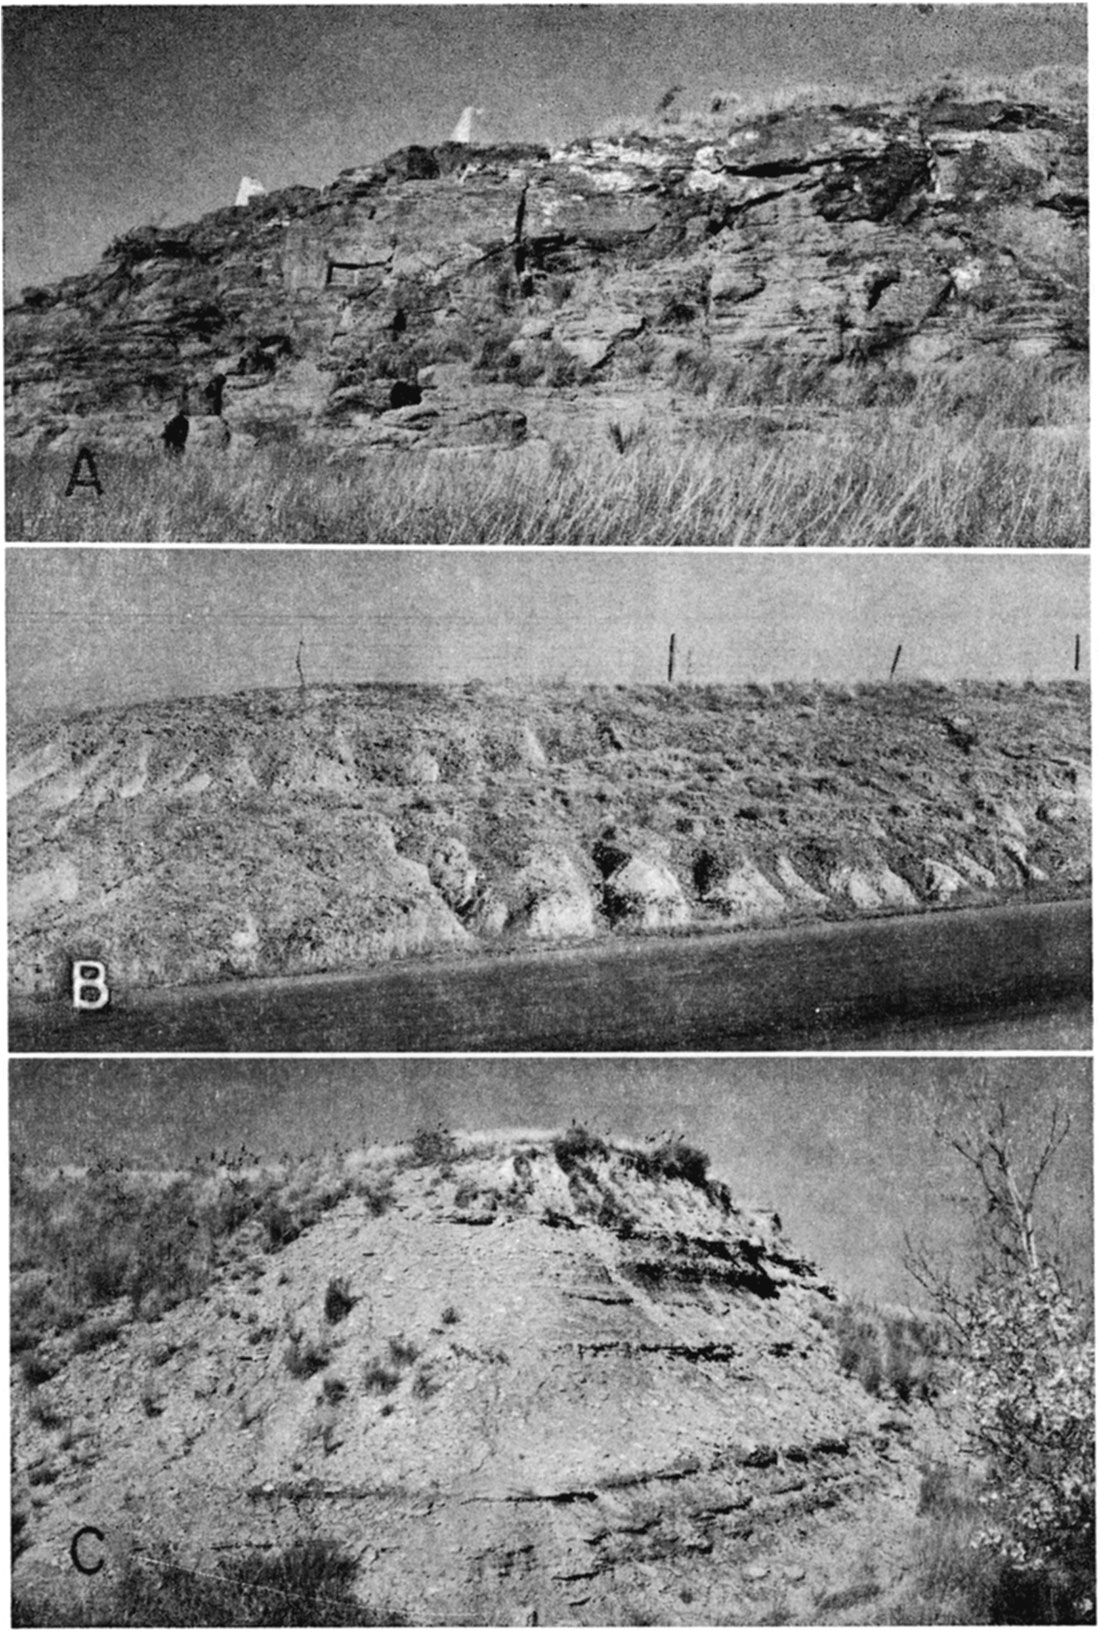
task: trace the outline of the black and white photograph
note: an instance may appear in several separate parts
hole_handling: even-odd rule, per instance
[[[1091,1038],[1091,854],[1087,556],[863,554],[12,549],[8,551],[10,1020],[15,1051],[536,1052],[1087,1048]]]
[[[14,1622],[23,1625],[817,1625],[1089,1623],[1094,1613],[1091,1296],[1093,1235],[1090,1060],[1032,1059],[983,1064],[952,1060],[18,1060],[11,1066]]]
[[[523,545],[1087,548],[1088,538],[1088,332],[1086,14],[1085,5],[507,5],[7,6],[4,11],[6,508],[8,540]]]
[[[1076,3],[556,3],[15,4],[2,5],[4,494],[5,998],[10,1623],[36,1627],[1096,1625],[1088,6]]]

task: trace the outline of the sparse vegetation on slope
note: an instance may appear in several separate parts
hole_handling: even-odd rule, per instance
[[[246,1182],[243,1169],[198,1169],[185,1181],[152,1173],[53,1177],[18,1167],[13,1185],[13,1298],[76,1265],[80,1237],[59,1224],[95,1214],[106,1240],[128,1241],[136,1196],[173,1194],[184,1229],[210,1207],[223,1223],[202,1282],[170,1308],[112,1306],[116,1340],[99,1352],[70,1343],[56,1320],[13,1380],[18,1624],[69,1622],[44,1559],[71,1538],[70,1505],[89,1481],[125,1515],[138,1452],[134,1425],[155,1425],[158,1461],[143,1468],[140,1537],[80,1621],[94,1624],[508,1622],[532,1612],[565,1623],[578,1577],[600,1622],[640,1617],[667,1624],[687,1605],[696,1623],[1037,1623],[1080,1618],[1087,1572],[1088,1381],[1058,1299],[999,1306],[1013,1333],[992,1365],[981,1346],[945,1346],[940,1323],[835,1298],[786,1240],[776,1214],[738,1209],[701,1149],[672,1132],[629,1144],[576,1124],[551,1135],[467,1136],[438,1123],[391,1150],[316,1156]],[[244,1188],[303,1220],[300,1232],[273,1250],[259,1205],[240,1201]],[[1024,1457],[964,1445],[959,1424],[1027,1442]],[[1080,1484],[1045,1530],[1047,1472]],[[989,1388],[972,1390],[966,1422],[953,1421],[953,1390],[975,1365]],[[394,1197],[379,1215],[361,1202],[363,1185]],[[365,1522],[373,1538],[369,1570],[356,1562]],[[1015,1547],[1039,1544],[1045,1565]],[[230,1531],[237,1555],[219,1553]]]
[[[954,904],[1084,892],[1090,866],[1088,686],[1076,683],[944,685],[919,680],[845,686],[810,684],[327,686],[134,706],[37,724],[10,732],[10,975],[17,994],[68,992],[72,956],[102,956],[120,988],[335,970],[424,953],[591,941],[610,934],[760,927]],[[437,1159],[429,1127],[422,1152]]]

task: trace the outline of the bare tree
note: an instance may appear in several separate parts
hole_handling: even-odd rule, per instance
[[[988,1070],[981,1067],[964,1088],[962,1109],[940,1109],[932,1130],[937,1142],[955,1152],[978,1181],[973,1191],[957,1198],[972,1214],[976,1228],[975,1248],[965,1277],[923,1243],[906,1233],[904,1267],[960,1336],[965,1333],[974,1285],[988,1286],[1000,1280],[1037,1274],[1042,1269],[1054,1271],[1061,1286],[1061,1265],[1041,1252],[1036,1231],[1036,1207],[1040,1187],[1072,1126],[1068,1111],[1055,1102],[1032,1133],[1020,1128],[1010,1108],[1006,1091],[994,1089]]]

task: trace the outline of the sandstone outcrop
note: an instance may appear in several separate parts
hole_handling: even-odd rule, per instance
[[[651,387],[678,355],[688,369],[769,356],[795,356],[814,366],[965,359],[992,347],[1040,357],[1084,345],[1087,186],[1085,110],[1003,98],[970,101],[945,87],[909,104],[801,107],[715,125],[706,136],[677,131],[573,141],[554,152],[526,145],[410,147],[377,163],[349,168],[323,190],[292,186],[178,227],[138,227],[113,242],[94,271],[24,293],[5,318],[8,449],[74,446],[94,431],[97,447],[151,445],[182,398],[193,415],[209,411],[214,378],[226,427],[244,448],[275,434],[317,441],[336,453],[462,446],[506,449],[561,422],[579,417],[608,382],[670,416],[674,405]]]
[[[9,966],[14,993],[54,993],[68,978],[71,957],[103,958],[120,988],[332,970],[411,955],[532,943],[546,945],[639,931],[737,928],[1087,891],[1090,865],[1089,691],[1079,683],[943,686],[921,683],[872,686],[538,687],[323,686],[140,705],[9,730]],[[942,729],[944,708],[965,706],[977,736],[965,746]]]

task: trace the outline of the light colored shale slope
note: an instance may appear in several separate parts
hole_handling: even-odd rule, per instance
[[[1084,684],[694,687],[332,686],[198,698],[97,712],[10,732],[10,971],[16,993],[56,991],[72,957],[102,957],[116,986],[129,987],[339,969],[415,954],[591,940],[621,932],[751,927],[1032,894],[1081,893],[1089,879],[1089,692]]]
[[[34,1387],[17,1378],[13,1402],[17,1502],[31,1513],[15,1588],[47,1593],[71,1582],[67,1545],[81,1523],[98,1524],[115,1562],[129,1550],[154,1559],[166,1541],[191,1568],[313,1536],[336,1541],[358,1561],[357,1593],[424,1622],[556,1623],[697,1622],[850,1622],[854,1603],[877,1615],[901,1580],[919,1490],[918,1459],[939,1441],[932,1407],[872,1397],[838,1368],[835,1338],[824,1326],[833,1294],[786,1238],[774,1213],[740,1209],[686,1157],[656,1170],[644,1150],[538,1136],[469,1144],[425,1165],[407,1152],[374,1164],[363,1158],[298,1236],[274,1245],[257,1217],[239,1226],[208,1289],[149,1322],[126,1322],[95,1352],[70,1331],[39,1343],[38,1359],[52,1375]],[[332,1279],[342,1282],[339,1304],[325,1303]]]

